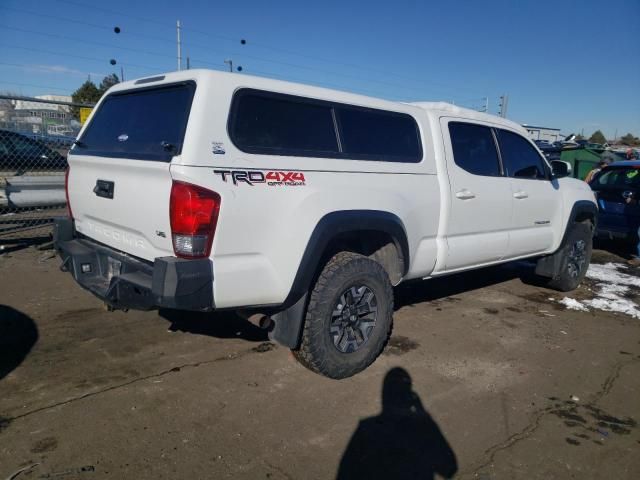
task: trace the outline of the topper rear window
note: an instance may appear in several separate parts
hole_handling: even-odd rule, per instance
[[[77,155],[88,155],[169,162],[172,157],[181,153],[187,123],[196,86],[194,82],[180,82],[182,83],[117,92],[108,95],[94,114],[89,124],[70,153]]]

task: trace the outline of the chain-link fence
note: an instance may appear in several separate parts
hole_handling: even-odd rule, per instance
[[[81,127],[80,119],[85,117],[92,105],[78,104],[63,96],[23,97],[8,95],[0,95],[0,242],[47,236],[50,232],[54,217],[64,215],[66,211],[66,201],[64,187],[64,178],[67,165],[67,155]]]

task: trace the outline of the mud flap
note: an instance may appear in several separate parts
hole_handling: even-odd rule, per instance
[[[272,315],[271,318],[275,325],[269,333],[269,338],[278,343],[291,349],[297,349],[299,346],[306,308],[308,294],[305,293],[297,302],[287,309]]]
[[[535,274],[540,276],[549,278],[554,279],[559,275],[562,263],[562,253],[564,250],[564,244],[556,253],[540,258],[537,262],[535,270]]]

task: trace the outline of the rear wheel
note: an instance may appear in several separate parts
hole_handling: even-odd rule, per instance
[[[565,244],[562,248],[556,255],[560,255],[560,266],[559,273],[552,279],[548,281],[547,286],[554,289],[565,292],[573,290],[577,288],[585,276],[590,262],[593,245],[593,239],[591,226],[587,223],[574,223],[567,234]]]
[[[387,273],[379,263],[367,257],[349,252],[340,252],[330,259],[323,269],[311,293],[307,309],[300,348],[293,352],[297,360],[312,371],[331,378],[340,379],[351,376],[365,369],[376,359],[383,349],[388,339],[392,328],[393,292]]]

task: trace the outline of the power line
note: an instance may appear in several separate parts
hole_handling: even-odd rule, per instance
[[[77,42],[82,42],[100,46],[161,57],[175,59],[172,55],[163,54],[152,51],[120,46],[88,40],[75,38],[63,35],[47,33],[7,26],[0,26],[11,30]],[[361,76],[342,72],[329,71],[318,67],[314,67],[276,60],[271,60],[256,56],[232,51],[232,55],[254,60],[262,63],[286,66],[291,68],[316,72],[331,76],[348,78],[358,80],[363,80]],[[366,83],[374,83],[405,91],[409,90],[423,94],[424,88],[415,88],[386,81],[368,78]],[[9,8],[23,13],[37,15],[86,25],[94,28],[111,29],[108,27],[78,20],[36,13],[18,9]],[[134,16],[99,7],[84,4],[70,0],[55,0],[61,2],[85,7],[142,20],[143,17]],[[295,79],[295,76],[278,74],[271,72],[267,72],[251,68],[250,71],[282,79]],[[135,33],[130,33],[131,35],[174,44],[173,41],[165,38]],[[193,62],[222,69],[221,63],[216,63],[192,57]],[[210,52],[224,53],[218,50],[213,50],[208,46],[188,42],[189,47],[205,49]],[[121,63],[122,65],[145,69],[149,71],[161,71],[152,67],[130,63]],[[352,86],[348,87],[339,84],[312,80],[311,83],[326,85],[337,85],[343,89],[352,89]],[[388,92],[382,92],[369,89],[355,88],[364,92],[376,92],[375,95],[387,96]],[[101,61],[100,59],[69,54],[65,56],[94,61]],[[165,23],[144,19],[151,23],[165,25]],[[60,55],[64,54],[41,50],[44,53]],[[309,83],[309,79],[297,77],[301,81]],[[13,47],[28,50],[28,47]],[[29,49],[36,52],[38,49]],[[340,64],[342,62],[331,62]],[[316,57],[306,56],[310,58]],[[198,32],[207,35],[203,32]]]
[[[70,89],[66,89],[55,87],[40,85],[24,83],[12,82],[4,81],[0,81],[0,85],[4,85],[4,84],[20,86],[25,87],[38,88],[46,90],[54,90],[68,92],[70,91]]]
[[[85,56],[54,51],[8,44],[0,44],[0,47],[30,51],[38,53],[43,53],[49,55],[55,55],[63,57],[74,58],[84,60],[93,61],[97,63],[102,63],[106,62],[104,58],[89,57]],[[118,62],[120,65],[137,68],[143,70],[153,73],[159,73],[164,70],[156,67],[153,67],[131,63]]]
[[[391,76],[417,83],[422,86],[427,85],[450,91],[455,90],[464,90],[477,93],[477,89],[461,86],[454,89],[448,85],[435,82],[429,80],[413,78],[393,71],[372,68],[341,61],[331,60],[260,43],[249,42],[250,45],[256,47],[322,62],[364,71]],[[98,6],[88,4],[71,0],[54,0],[56,1],[94,10],[100,11],[114,15],[131,18],[136,20],[161,26],[165,28],[176,28],[166,22],[130,14]],[[195,33],[201,35],[212,38],[217,38],[237,42],[238,39],[210,32],[203,31],[181,25],[182,31]],[[295,68],[313,69],[319,71],[327,72],[318,68],[301,66],[296,64],[275,61],[247,55],[243,53],[231,52],[231,55],[240,55],[246,58],[252,58],[260,61],[276,63]],[[211,47],[188,42],[185,42],[190,46],[196,48],[204,48],[211,52]],[[399,86],[394,84],[390,84],[405,89],[409,88],[405,85]],[[334,75],[345,75],[342,73],[338,74],[333,72]],[[200,60],[199,63],[207,63]],[[366,79],[370,82],[373,79]]]
[[[317,67],[296,64],[294,63],[267,59],[253,55],[236,52],[226,52],[225,56],[229,55],[254,60],[259,62],[285,66],[291,68],[323,73],[322,74],[355,79],[362,80],[362,76],[346,73],[327,70]],[[110,27],[108,27],[78,20],[37,13],[25,10],[1,6],[3,8],[31,15],[54,19],[58,21],[69,22],[85,25],[94,28],[110,30]],[[409,90],[422,94],[425,90],[422,88],[409,87],[386,81],[368,78],[366,82]],[[130,33],[130,35],[173,44],[173,40],[144,34]],[[224,53],[219,50],[213,50],[208,46],[187,42],[188,46],[202,49],[219,53]],[[195,57],[191,57],[191,61],[213,65],[212,63]],[[180,29],[184,28],[181,24]]]
[[[50,73],[61,73],[69,75],[84,76],[92,73],[90,72],[84,72],[71,69],[63,69],[57,70],[49,68],[45,65],[29,64],[18,64],[14,63],[0,62],[0,66],[6,66],[22,68],[27,69],[37,70]],[[94,74],[103,76],[107,76],[107,74],[93,72]]]
[[[84,41],[86,43],[133,52],[137,52],[167,58],[173,59],[173,56],[150,51],[126,47],[112,45],[100,42],[83,40],[63,35],[46,33],[25,29],[0,25],[0,27],[21,32],[61,39],[76,42]],[[358,80],[362,80],[360,76],[329,71],[319,68],[294,64],[287,62],[283,62],[264,59],[256,56],[233,53],[235,55],[261,62],[286,66],[299,69],[318,72],[328,75],[332,75],[338,77],[350,78]],[[368,83],[374,83],[404,90],[411,90],[422,94],[423,90],[383,81],[380,80],[368,79]],[[197,58],[192,57],[191,61],[197,63],[222,69],[221,63],[216,63]],[[154,68],[131,63],[122,63],[122,65],[129,65],[153,71]],[[260,70],[251,69],[254,73],[259,73]],[[84,57],[84,59],[99,60],[94,58]],[[297,78],[301,81],[308,82],[308,80]],[[27,49],[27,47],[16,47],[19,48]],[[289,76],[289,78],[295,78],[295,76]],[[385,97],[388,93],[382,93]],[[74,57],[82,58],[80,55]],[[267,75],[274,75],[272,72]],[[207,48],[203,46],[200,48]]]
[[[162,54],[155,52],[132,48],[128,47],[116,46],[113,45],[95,41],[70,37],[63,35],[41,32],[4,25],[0,25],[0,28],[16,31],[53,38],[57,38],[74,42],[77,42],[99,46],[123,50],[155,56],[174,59],[173,55]]]

